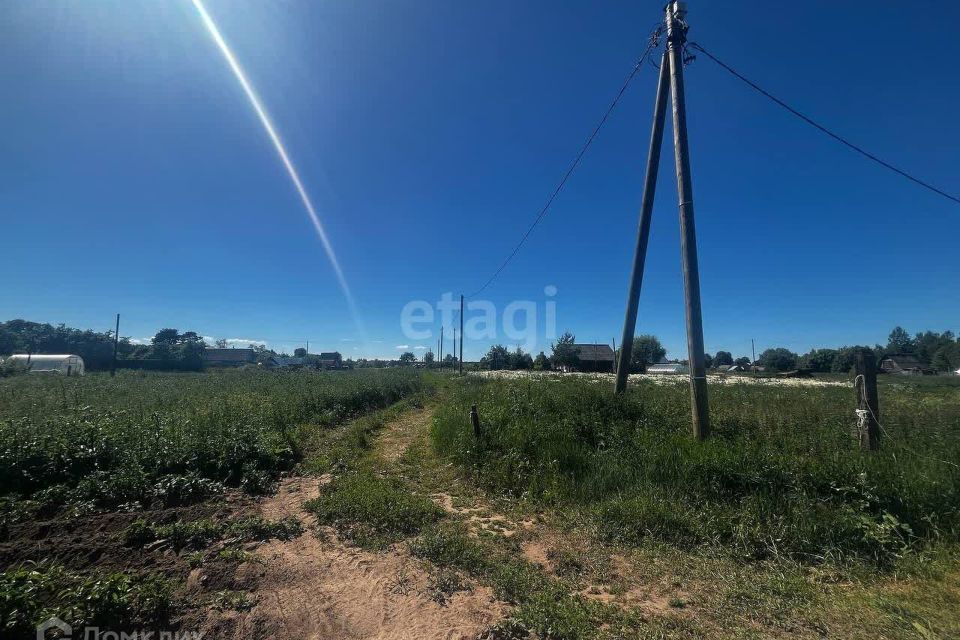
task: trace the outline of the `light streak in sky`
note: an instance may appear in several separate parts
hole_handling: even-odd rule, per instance
[[[191,0],[214,41],[223,55],[250,102],[275,148],[306,210],[331,264],[344,294],[354,320],[362,336],[365,332],[358,309],[335,252],[321,221],[292,161],[264,106],[247,78],[245,73],[208,12],[200,0]]]

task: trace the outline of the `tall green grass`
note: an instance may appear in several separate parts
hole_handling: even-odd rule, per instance
[[[79,378],[33,375],[0,380],[0,495],[31,497],[54,504],[81,500],[110,505],[210,494],[221,483],[256,491],[265,490],[280,471],[291,468],[300,458],[305,432],[335,425],[353,416],[385,407],[423,388],[423,381],[416,372],[367,370],[352,372],[299,372],[231,371],[190,374],[123,372],[114,378],[102,373]]]
[[[689,435],[689,392],[686,384],[667,385],[641,384],[618,398],[607,385],[582,379],[488,380],[469,378],[453,386],[448,400],[437,412],[431,436],[438,452],[460,462],[486,488],[550,505],[574,505],[590,515],[602,537],[630,544],[650,536],[682,546],[721,544],[753,557],[786,555],[815,560],[856,556],[885,560],[939,538],[956,540],[960,531],[960,470],[941,460],[960,462],[960,387],[885,386],[881,395],[882,421],[887,432],[880,453],[862,452],[854,440],[853,389],[842,387],[767,387],[752,385],[710,386],[713,438],[699,443]],[[467,417],[471,403],[479,406],[484,436],[475,440]]]

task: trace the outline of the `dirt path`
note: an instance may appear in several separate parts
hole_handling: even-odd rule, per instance
[[[454,594],[442,605],[431,597],[428,570],[399,543],[382,553],[364,551],[339,542],[332,530],[321,529],[318,536],[311,517],[302,511],[303,502],[317,496],[320,487],[330,477],[316,478],[290,478],[283,481],[277,494],[263,502],[261,509],[264,518],[299,517],[308,528],[305,534],[290,542],[273,541],[256,549],[257,562],[244,563],[239,570],[256,574],[255,606],[248,612],[212,612],[205,629],[205,638],[255,638],[311,640],[368,639],[446,639],[473,638],[502,616],[502,609],[488,588],[480,586]],[[406,413],[383,430],[376,451],[386,461],[397,460],[419,431],[429,423],[429,409]]]

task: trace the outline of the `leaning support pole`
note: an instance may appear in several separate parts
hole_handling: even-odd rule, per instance
[[[681,237],[682,268],[685,288],[685,303],[692,404],[692,424],[695,437],[702,440],[708,437],[710,432],[699,280],[692,187],[687,136],[685,100],[683,78],[683,47],[686,40],[685,3],[673,2],[666,7],[667,37],[667,52],[670,68],[674,143]]]
[[[638,305],[642,282],[649,237],[662,142],[669,84],[669,64],[665,52],[662,58],[654,108],[653,121],[642,197],[632,273],[629,288],[621,344],[621,354],[617,365],[615,389],[616,393],[623,393],[626,389],[632,354],[632,348],[638,312]]]

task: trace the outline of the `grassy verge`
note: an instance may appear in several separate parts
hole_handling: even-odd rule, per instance
[[[718,544],[754,559],[786,556],[810,562],[866,558],[882,564],[938,540],[957,541],[960,528],[960,470],[931,457],[914,456],[911,451],[935,452],[940,459],[960,459],[960,398],[953,389],[915,403],[913,394],[887,393],[883,421],[890,436],[881,453],[862,453],[851,438],[852,408],[849,389],[712,387],[714,438],[698,443],[688,436],[689,395],[685,386],[642,386],[619,398],[605,386],[582,381],[468,381],[454,386],[451,396],[438,412],[432,436],[437,451],[461,464],[482,486],[550,506],[567,506],[590,512],[602,536],[613,542],[635,544],[648,536],[686,548]],[[480,406],[485,436],[476,441],[465,417],[471,403]]]

